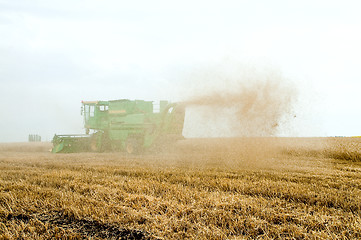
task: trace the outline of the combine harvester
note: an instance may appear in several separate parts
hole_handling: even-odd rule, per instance
[[[131,154],[141,152],[157,143],[172,140],[183,139],[182,135],[185,112],[185,107],[181,104],[173,103],[171,104],[166,101],[160,101],[159,105],[155,105],[152,101],[121,99],[123,100],[101,101],[82,101],[81,113],[84,118],[84,126],[86,130],[86,134],[72,135],[55,135],[52,142],[54,146],[52,151],[54,153],[86,152],[91,151],[95,152],[112,151],[125,151]]]

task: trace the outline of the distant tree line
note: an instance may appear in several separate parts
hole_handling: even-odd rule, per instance
[[[41,142],[41,136],[36,134],[29,134],[28,139],[29,142]]]

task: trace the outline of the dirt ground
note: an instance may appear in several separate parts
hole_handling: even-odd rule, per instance
[[[51,143],[0,143],[0,239],[209,239],[361,239],[361,138],[218,138],[212,139],[184,139],[172,145],[158,147],[141,155],[129,155],[119,152],[56,154],[50,153]]]

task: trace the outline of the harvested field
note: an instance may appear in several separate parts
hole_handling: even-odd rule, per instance
[[[361,239],[361,138],[237,138],[232,139],[186,139],[164,149],[160,152],[155,150],[141,155],[132,156],[121,153],[92,153],[52,154],[48,152],[49,144],[0,144],[0,239],[170,239]]]

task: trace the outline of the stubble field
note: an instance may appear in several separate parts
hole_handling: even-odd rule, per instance
[[[200,239],[361,239],[361,138],[240,138],[235,139],[185,139],[172,146],[140,155],[132,156],[121,153],[92,153],[52,154],[47,151],[52,146],[48,143],[28,144],[0,144],[0,239]]]

